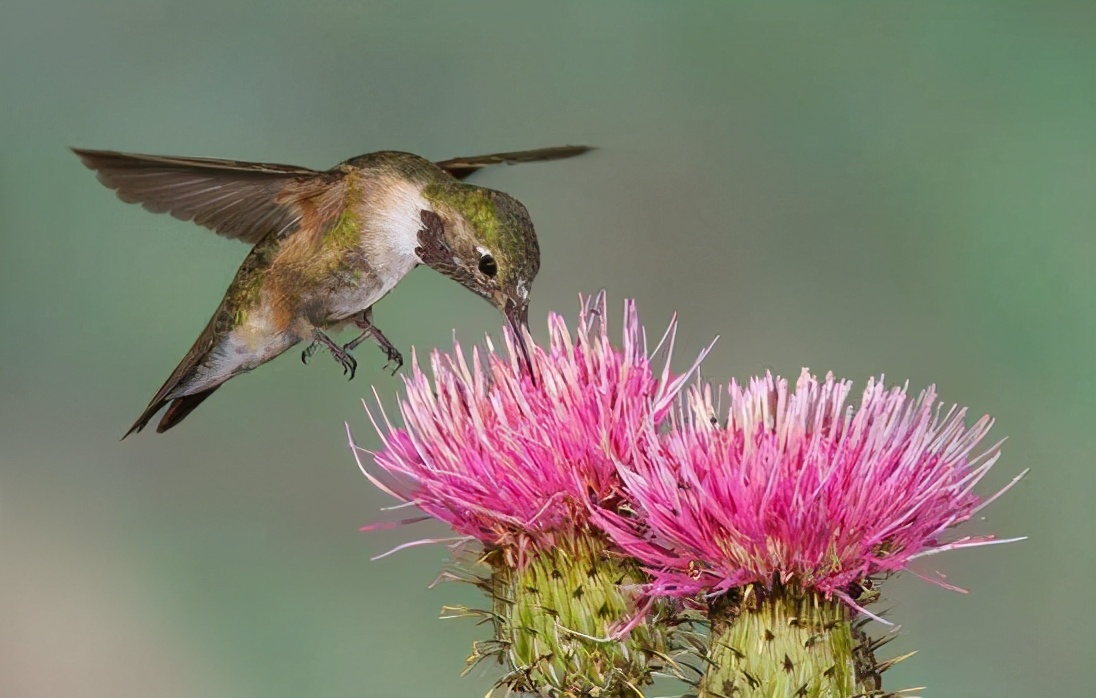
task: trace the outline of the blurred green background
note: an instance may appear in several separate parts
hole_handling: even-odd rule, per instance
[[[879,372],[997,417],[996,436],[1010,438],[984,493],[1030,467],[1031,475],[968,529],[1031,540],[926,559],[919,571],[941,571],[972,594],[950,593],[907,575],[886,583],[884,607],[903,630],[890,652],[920,651],[887,675],[887,689],[927,686],[926,696],[1088,695],[1096,681],[1094,579],[1096,268],[1096,5],[1090,3],[855,3],[839,7],[661,3],[429,3],[320,0],[293,6],[244,0],[6,1],[0,9],[0,694],[7,696],[483,696],[497,672],[491,666],[457,680],[472,639],[487,637],[469,621],[436,619],[440,605],[476,602],[476,592],[451,583],[427,590],[447,556],[443,547],[417,548],[374,563],[369,558],[401,542],[445,532],[435,525],[368,535],[357,532],[388,503],[357,471],[346,444],[344,421],[367,446],[376,443],[359,401],[374,383],[390,405],[399,386],[372,345],[361,348],[359,378],[348,384],[329,358],[302,367],[294,352],[223,390],[172,433],[118,440],[210,316],[247,249],[194,226],[119,203],[65,148],[71,146],[262,160],[325,167],[361,152],[396,148],[440,158],[568,143],[594,143],[600,150],[573,161],[495,169],[477,180],[523,199],[537,224],[544,256],[531,316],[538,338],[550,309],[575,317],[578,293],[608,288],[613,309],[633,296],[652,335],[680,312],[679,363],[721,334],[704,374],[717,381],[771,369],[793,378],[804,365],[861,381]],[[417,270],[375,309],[378,323],[405,352],[498,331],[502,321],[491,308],[430,270]]]

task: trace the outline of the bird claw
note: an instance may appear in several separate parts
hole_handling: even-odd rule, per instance
[[[313,356],[320,346],[318,342],[313,341],[307,348],[302,351],[301,355],[301,359],[303,364],[307,365],[309,359]]]
[[[391,371],[391,375],[395,376],[404,363],[404,360],[400,352],[392,346],[382,347],[385,351],[388,360],[382,369],[388,369],[390,365],[395,364]]]
[[[356,372],[357,363],[353,356],[345,354],[341,357],[336,357],[344,367],[344,375],[349,374],[348,380],[353,380]]]
[[[353,356],[344,350],[335,347],[331,347],[331,352],[336,361],[342,366],[344,375],[350,374],[348,380],[353,380],[356,372],[357,362]]]
[[[404,364],[404,360],[401,354],[389,340],[371,323],[371,312],[367,309],[356,323],[362,332],[358,337],[342,346],[337,345],[331,338],[318,329],[313,330],[313,342],[301,353],[302,362],[306,363],[321,345],[327,347],[335,359],[343,368],[344,375],[349,374],[349,380],[353,379],[356,373],[357,361],[350,353],[366,339],[372,337],[379,345],[388,360],[383,369],[387,369],[394,364],[391,375],[395,375]]]
[[[349,352],[349,347],[341,347],[320,331],[316,330],[313,334],[314,340],[302,353],[302,361],[307,364],[307,359],[313,355],[320,345],[326,346],[329,350],[334,358],[343,368],[344,375],[349,374],[349,380],[353,379],[355,375],[357,366],[357,361]]]
[[[374,339],[386,356],[386,362],[381,370],[385,370],[394,364],[392,375],[394,376],[404,364],[404,360],[401,354],[392,343],[372,322],[372,313],[371,308],[363,312],[362,317],[355,322],[362,331],[360,335],[342,348],[348,350],[355,348],[368,337]]]

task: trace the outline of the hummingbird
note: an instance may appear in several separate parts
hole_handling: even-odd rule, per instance
[[[403,363],[402,355],[373,321],[372,307],[415,267],[426,264],[499,308],[515,333],[525,366],[531,367],[524,339],[531,285],[539,269],[539,247],[527,207],[506,193],[465,183],[465,179],[487,166],[569,158],[589,151],[587,146],[566,146],[434,161],[410,153],[387,150],[356,156],[324,171],[285,165],[220,159],[160,156],[73,148],[74,153],[123,201],[195,223],[252,246],[205,329],[123,438],[142,430],[161,409],[168,407],[155,429],[159,434],[175,426],[230,378],[250,371],[303,342],[310,342],[300,356],[305,363],[321,347],[328,349],[352,380],[357,364],[351,352],[368,338],[377,343],[396,372]],[[354,324],[361,333],[341,346],[327,334]]]

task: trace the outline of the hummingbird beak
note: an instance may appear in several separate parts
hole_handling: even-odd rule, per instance
[[[528,327],[528,302],[518,302],[511,298],[507,298],[503,311],[513,333],[521,353],[522,359],[531,379],[535,383],[532,364],[525,338],[525,333]]]

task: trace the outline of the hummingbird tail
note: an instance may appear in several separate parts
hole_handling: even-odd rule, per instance
[[[149,405],[137,420],[121,438],[123,440],[135,433],[140,432],[160,409],[167,404],[167,400],[153,401]]]
[[[179,423],[216,390],[220,384],[206,390],[175,399],[162,418],[156,428],[156,433],[163,433]]]
[[[156,433],[162,433],[180,422],[221,385],[217,385],[203,391],[177,398],[173,400],[161,400],[152,402],[125,434],[122,439],[141,431],[162,408],[170,402],[170,406],[157,426]]]

